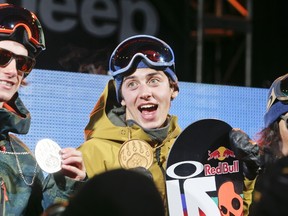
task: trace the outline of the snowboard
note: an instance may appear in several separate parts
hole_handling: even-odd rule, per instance
[[[178,137],[170,150],[167,161],[166,178],[166,182],[169,216],[217,216],[230,215],[239,216],[243,215],[243,170],[242,163],[236,158],[234,153],[231,149],[229,138],[229,133],[233,128],[227,123],[217,119],[204,119],[195,122],[186,127]]]

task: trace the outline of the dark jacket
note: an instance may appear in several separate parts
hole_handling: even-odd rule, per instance
[[[0,199],[1,203],[0,208],[0,215],[11,215],[15,216],[22,215],[27,215],[31,216],[35,215],[39,216],[44,209],[56,202],[66,201],[69,197],[69,196],[81,183],[63,176],[60,172],[53,175],[49,175],[45,178],[36,161],[32,153],[24,143],[13,134],[25,134],[28,132],[30,125],[30,114],[16,93],[15,95],[8,104],[4,104],[4,107],[0,109],[0,172],[1,190]]]

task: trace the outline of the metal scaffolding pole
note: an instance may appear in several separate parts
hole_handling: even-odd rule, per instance
[[[196,64],[196,82],[201,83],[202,81],[202,77],[203,51],[203,10],[204,0],[200,0],[198,1],[197,22],[197,52],[196,59],[197,57]]]
[[[245,57],[246,55],[245,68],[245,86],[251,86],[252,84],[252,29],[251,27],[247,29],[246,36],[246,52]],[[248,11],[247,20],[250,21],[252,20],[252,0],[248,0],[247,3],[247,7]]]
[[[222,6],[223,0],[215,0],[216,8],[216,14],[214,18],[210,16],[206,16],[204,13],[204,0],[198,0],[197,11],[197,38],[196,67],[196,82],[202,83],[203,77],[203,61],[204,63],[203,54],[204,32],[205,28],[217,28],[225,30],[230,29],[237,32],[237,31],[245,33],[245,86],[251,86],[252,82],[252,36],[251,19],[252,21],[252,0],[247,0],[246,4],[247,10],[239,4],[237,0],[230,0],[230,3],[237,6],[239,11],[245,18],[236,18],[232,19],[226,16],[222,16]]]

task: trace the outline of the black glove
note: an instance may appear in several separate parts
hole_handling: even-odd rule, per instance
[[[238,159],[243,162],[243,170],[245,177],[251,180],[255,179],[255,178],[259,172],[259,171],[261,164],[259,149],[259,147],[256,143],[251,140],[247,134],[242,131],[238,129],[232,129],[230,132],[229,136],[231,145],[237,159]]]

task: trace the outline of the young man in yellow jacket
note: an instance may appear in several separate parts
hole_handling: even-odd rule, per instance
[[[179,90],[177,77],[175,73],[175,68],[174,53],[170,46],[163,41],[155,37],[147,35],[136,35],[125,40],[118,45],[112,54],[110,59],[109,66],[110,72],[115,80],[110,80],[91,113],[89,122],[85,129],[86,141],[79,148],[83,155],[85,165],[89,177],[110,170],[118,168],[133,169],[137,169],[137,167],[144,167],[151,175],[166,205],[165,171],[168,154],[175,140],[181,131],[177,121],[177,117],[169,114],[169,112],[172,100],[177,97]]]

